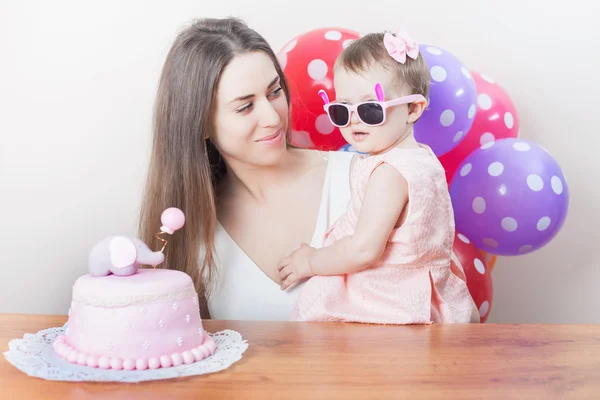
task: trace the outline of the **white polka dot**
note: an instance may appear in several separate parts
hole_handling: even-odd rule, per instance
[[[328,67],[325,61],[318,59],[314,59],[308,64],[307,71],[309,76],[314,80],[323,80],[326,76],[328,71]]]
[[[494,248],[498,247],[499,243],[495,240],[490,238],[484,238],[482,241],[485,245],[490,247]]]
[[[431,68],[430,72],[433,80],[437,81],[438,82],[443,82],[447,77],[447,73],[445,69],[443,67],[439,66],[435,66]]]
[[[530,252],[532,250],[533,246],[529,245],[524,245],[519,248],[519,253],[523,254],[524,253]]]
[[[469,109],[468,112],[468,117],[469,119],[473,119],[476,113],[476,105],[472,104]]]
[[[498,193],[502,196],[506,195],[507,191],[507,186],[505,184],[501,184],[499,188],[498,189]]]
[[[315,126],[318,132],[325,135],[330,134],[334,129],[335,128],[331,122],[327,114],[322,114],[317,117],[315,122]]]
[[[504,165],[500,162],[492,162],[488,167],[488,174],[495,177],[501,175],[504,169]]]
[[[510,217],[506,217],[502,219],[501,224],[502,228],[506,231],[508,232],[512,232],[516,231],[518,227],[518,223],[517,222],[514,218]]]
[[[281,67],[284,70],[287,64],[287,53],[280,53],[277,57]]]
[[[559,195],[562,194],[563,190],[563,184],[561,179],[557,176],[553,176],[551,179],[551,186],[555,194]]]
[[[537,224],[537,230],[540,231],[544,231],[549,227],[551,223],[551,219],[549,217],[545,216],[540,219]]]
[[[287,53],[291,51],[297,44],[297,39],[293,39],[292,41],[285,45],[285,46],[282,50],[283,53]]]
[[[516,142],[513,144],[513,148],[518,151],[525,152],[525,151],[529,151],[531,148],[527,143],[523,142]]]
[[[481,144],[481,149],[488,149],[492,147],[494,145],[495,141],[489,141],[491,142],[487,142],[482,145]]]
[[[488,76],[484,74],[480,74],[480,77],[484,80],[490,83],[494,84],[496,82],[493,79]]]
[[[486,208],[486,204],[485,200],[481,197],[477,197],[473,199],[472,205],[473,211],[478,214],[482,214],[485,210]]]
[[[508,129],[512,129],[514,125],[514,118],[512,114],[513,113],[507,112],[504,115],[504,120],[505,124]]]
[[[461,168],[460,172],[460,176],[464,177],[465,176],[469,174],[472,168],[472,164],[471,163],[467,163]]]
[[[538,192],[542,190],[544,185],[542,178],[538,175],[534,174],[531,174],[527,176],[527,184],[529,188],[533,191]]]
[[[481,274],[485,274],[485,267],[484,263],[479,259],[477,257],[474,261],[474,265],[477,271]]]
[[[460,233],[457,234],[459,235],[457,235],[460,240],[465,243],[468,244],[470,243],[470,240],[464,235]]]
[[[448,127],[453,124],[453,123],[455,119],[455,115],[453,111],[451,110],[446,110],[441,113],[440,118],[440,122],[444,127]]]
[[[489,110],[492,106],[492,100],[490,96],[484,93],[479,95],[477,101],[480,108],[484,110]]]
[[[468,79],[472,79],[472,76],[469,70],[463,66],[462,65],[461,70],[464,76]]]
[[[427,47],[426,50],[428,52],[431,54],[436,55],[440,55],[444,53],[439,49],[434,47]]]
[[[486,132],[482,134],[480,138],[480,145],[482,146],[487,143],[489,142],[493,142],[495,141],[495,137],[492,133],[488,132]]]
[[[336,41],[341,39],[342,35],[341,32],[334,30],[330,31],[327,31],[325,34],[325,39],[330,40]]]
[[[484,301],[481,305],[479,309],[479,313],[481,318],[485,317],[488,314],[489,310],[489,303],[488,301]]]
[[[454,144],[455,143],[460,141],[464,135],[464,131],[460,131],[456,133],[453,139]]]
[[[292,144],[293,145],[302,148],[311,148],[315,145],[314,144],[311,139],[309,133],[305,131],[292,131],[290,140]]]
[[[348,47],[351,43],[355,41],[355,39],[348,39],[343,41],[342,46],[344,49]]]

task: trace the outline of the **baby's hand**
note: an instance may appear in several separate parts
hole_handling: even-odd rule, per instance
[[[311,277],[313,274],[309,263],[309,259],[316,250],[313,248],[303,243],[300,248],[294,251],[287,257],[281,260],[278,265],[278,270],[282,281],[281,290],[285,290],[295,282],[304,278]]]

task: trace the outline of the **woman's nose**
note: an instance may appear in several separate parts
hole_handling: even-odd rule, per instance
[[[279,114],[273,104],[269,101],[265,100],[260,108],[260,115],[261,125],[264,127],[274,127],[279,126],[281,122],[281,118]]]

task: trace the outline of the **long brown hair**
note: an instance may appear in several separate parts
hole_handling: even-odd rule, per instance
[[[235,18],[214,19],[208,18],[195,21],[178,34],[166,58],[160,78],[154,113],[152,149],[145,191],[141,207],[139,227],[140,236],[150,247],[155,248],[161,245],[154,236],[159,227],[161,214],[167,207],[179,207],[186,216],[186,224],[170,238],[165,252],[165,260],[161,267],[185,272],[191,277],[202,300],[209,295],[210,282],[214,274],[215,259],[213,250],[216,225],[216,186],[227,172],[226,167],[216,148],[208,138],[211,132],[215,97],[222,71],[236,55],[258,51],[265,53],[272,59],[289,106],[289,91],[283,72],[273,51],[266,40],[242,21]]]

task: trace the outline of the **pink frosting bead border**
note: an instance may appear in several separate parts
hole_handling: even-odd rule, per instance
[[[197,362],[213,354],[216,348],[216,344],[212,338],[205,331],[202,345],[195,348],[178,353],[174,353],[170,355],[163,355],[159,357],[141,358],[136,359],[130,358],[125,359],[118,357],[111,357],[91,355],[81,352],[67,344],[64,335],[58,336],[53,343],[53,347],[56,353],[63,359],[71,363],[94,368],[121,370],[140,370],[164,368]]]

